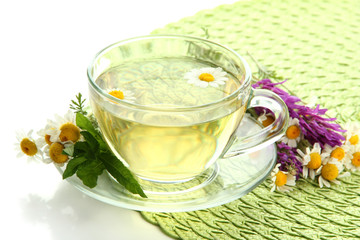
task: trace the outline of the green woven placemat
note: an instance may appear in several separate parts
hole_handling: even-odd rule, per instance
[[[249,51],[261,63],[289,80],[285,85],[305,101],[316,95],[322,107],[329,109],[329,115],[338,118],[341,123],[351,120],[360,120],[360,0],[297,1],[271,0],[252,1],[241,1],[231,5],[224,5],[212,10],[204,10],[193,16],[168,25],[162,29],[158,29],[153,33],[165,33],[184,34],[205,37],[203,28],[208,30],[210,39],[226,45],[234,49],[246,58],[252,65],[252,69],[257,70],[247,54]],[[294,191],[287,193],[270,193],[269,181],[262,184],[246,196],[225,205],[200,211],[181,213],[157,213],[141,212],[145,219],[161,228],[169,236],[182,239],[360,239],[360,172],[342,180],[342,185],[334,185],[329,188],[319,188],[316,182],[299,180]]]

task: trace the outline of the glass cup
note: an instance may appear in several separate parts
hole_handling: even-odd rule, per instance
[[[97,54],[88,69],[90,101],[93,112],[104,138],[114,153],[134,174],[142,179],[160,183],[178,183],[190,180],[204,172],[218,160],[222,161],[240,154],[258,150],[279,140],[286,130],[289,116],[285,103],[272,91],[251,89],[251,71],[247,63],[239,54],[227,47],[208,40],[189,36],[171,35],[151,35],[118,42],[104,49]],[[275,115],[275,121],[270,125],[247,136],[237,136],[238,128],[247,108],[262,107],[269,109]]]

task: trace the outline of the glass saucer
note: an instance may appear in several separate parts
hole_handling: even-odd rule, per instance
[[[156,212],[172,212],[193,211],[218,206],[240,198],[249,192],[265,180],[273,168],[276,163],[277,153],[275,143],[257,151],[226,159],[220,159],[210,168],[200,175],[188,181],[180,183],[156,183],[140,179],[138,179],[142,187],[148,198],[142,198],[127,191],[108,174],[105,171],[98,179],[98,185],[94,188],[89,188],[82,184],[81,180],[74,176],[67,179],[71,184],[89,196],[109,204],[116,206],[134,210]],[[245,116],[241,123],[240,130],[236,134],[244,136],[252,132],[259,130],[260,128],[252,118]],[[57,167],[60,173],[63,173],[65,167]]]

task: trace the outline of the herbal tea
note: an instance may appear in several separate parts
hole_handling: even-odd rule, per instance
[[[204,111],[183,111],[184,108],[199,106],[219,101],[237,90],[242,83],[228,73],[224,73],[227,79],[224,84],[204,87],[193,84],[187,78],[193,69],[210,68],[214,69],[217,67],[207,63],[196,61],[190,58],[164,58],[127,63],[117,67],[109,69],[97,78],[96,83],[99,87],[111,95],[124,101],[140,105],[138,109],[134,105],[131,109],[126,104],[122,105],[108,99],[100,98],[91,98],[92,106],[96,118],[107,142],[117,156],[124,161],[136,175],[145,179],[160,181],[171,181],[186,180],[201,173],[221,155],[243,116],[245,109],[236,99],[231,103],[220,108]],[[209,80],[208,75],[204,75],[204,82]],[[147,109],[143,109],[144,105]]]

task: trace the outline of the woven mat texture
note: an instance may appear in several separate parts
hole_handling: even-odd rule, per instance
[[[314,96],[318,97],[317,102],[323,107],[329,109],[328,114],[333,117],[337,117],[340,123],[352,120],[360,120],[360,0],[325,0],[321,1],[305,0],[300,1],[280,0],[253,0],[251,1],[240,1],[234,4],[221,6],[211,10],[206,10],[156,30],[152,33],[163,33],[184,34],[205,37],[204,29],[208,29],[209,39],[228,45],[246,58],[255,72],[256,67],[247,54],[248,51],[262,64],[288,79],[286,86],[306,102]],[[293,192],[287,193],[270,192],[269,181],[266,181],[244,197],[222,206],[199,211],[178,213],[158,213],[142,212],[143,217],[149,222],[159,226],[167,235],[179,239],[296,239],[360,239],[360,171],[350,177],[343,179],[341,185],[333,185],[329,188],[320,188],[315,181],[299,180]]]

